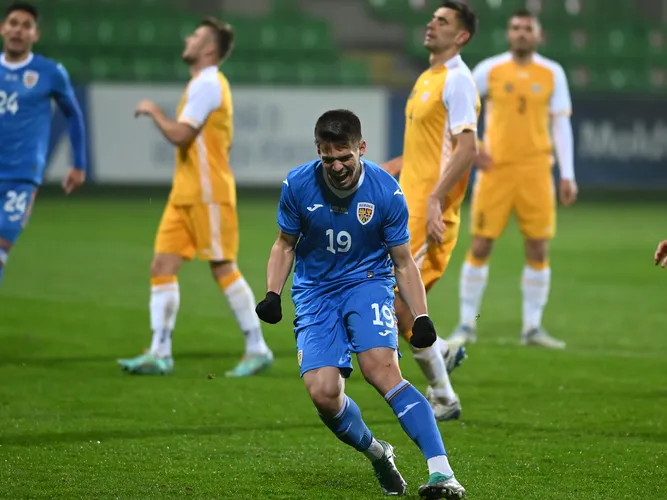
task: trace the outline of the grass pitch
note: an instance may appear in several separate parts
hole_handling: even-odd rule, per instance
[[[175,373],[164,377],[135,377],[122,374],[114,359],[140,353],[150,342],[147,305],[152,242],[165,198],[39,198],[30,225],[10,258],[0,296],[0,497],[8,499],[343,499],[348,500],[382,498],[367,459],[338,442],[320,422],[300,381],[291,324],[293,310],[286,296],[283,323],[263,329],[277,359],[272,371],[252,379],[228,380],[223,375],[241,356],[244,342],[228,307],[202,262],[187,265],[181,274],[181,308],[174,337]],[[519,347],[522,243],[513,225],[496,246],[479,326],[480,342],[469,348],[469,358],[452,378],[464,406],[461,421],[440,425],[454,469],[472,499],[667,499],[667,272],[653,268],[651,257],[658,238],[666,236],[664,207],[649,205],[582,204],[559,213],[559,232],[552,251],[553,286],[544,325],[569,344],[563,353]],[[414,444],[402,432],[391,410],[356,372],[347,387],[375,434],[397,446],[397,464],[409,483],[410,498],[416,498],[416,487],[426,479],[426,465]],[[240,267],[259,298],[263,293],[266,260],[275,234],[275,199],[240,197],[241,238]],[[431,314],[441,334],[448,335],[458,319],[458,274],[469,238],[464,232],[447,275],[429,296]],[[406,348],[402,364],[406,378],[424,390],[424,380]]]

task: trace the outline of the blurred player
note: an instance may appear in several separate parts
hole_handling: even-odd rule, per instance
[[[168,118],[158,106],[149,100],[138,103],[135,114],[149,116],[167,139],[177,147],[175,175],[170,196],[157,232],[154,257],[151,267],[151,287],[150,314],[153,337],[150,351],[135,358],[118,360],[122,368],[135,374],[163,374],[173,371],[171,338],[180,302],[177,274],[184,260],[191,260],[195,256],[208,262],[214,278],[226,296],[246,341],[245,357],[228,376],[250,376],[272,365],[273,356],[263,338],[259,320],[254,311],[255,297],[236,265],[239,241],[236,207],[236,187],[229,161],[229,153],[233,136],[233,112],[232,97],[228,81],[217,67],[227,58],[233,47],[234,35],[231,27],[213,19],[207,19],[187,38],[183,58],[189,66],[192,77],[179,105],[177,121]]]
[[[477,150],[476,134],[480,103],[471,73],[459,54],[461,49],[475,34],[477,23],[476,15],[463,3],[447,1],[436,11],[427,26],[424,45],[430,54],[430,68],[419,77],[408,99],[405,111],[406,119],[403,155],[382,166],[393,175],[400,173],[400,185],[405,195],[410,212],[411,249],[428,292],[445,272],[458,237],[461,205],[465,195],[470,169]],[[426,349],[414,350],[414,357],[428,380],[427,395],[439,420],[457,419],[461,412],[461,404],[451,385],[448,374],[463,358],[465,352],[454,345],[450,350],[445,341]],[[405,339],[410,339],[410,312],[398,296],[396,306],[399,328]]]
[[[355,352],[363,376],[385,399],[397,416],[402,427],[418,446],[428,461],[430,480],[419,488],[420,497],[432,499],[460,499],[466,492],[454,477],[433,413],[424,396],[403,378],[398,364],[396,319],[392,311],[395,282],[409,309],[414,332],[412,342],[422,348],[431,345],[437,338],[433,324],[428,316],[424,287],[410,251],[407,204],[397,182],[375,164],[361,159],[366,147],[358,117],[348,110],[333,110],[322,115],[314,126],[319,159],[293,169],[283,182],[278,214],[279,235],[272,248],[268,264],[266,297],[256,308],[259,317],[269,323],[278,323],[282,317],[280,294],[296,259],[292,296],[296,310],[294,321],[300,371],[309,394],[323,422],[341,441],[366,455],[371,461],[383,492],[388,495],[405,495],[406,484],[395,465],[392,445],[375,439],[362,419],[359,407],[344,392],[344,382],[352,370],[351,354]]]
[[[461,273],[460,284],[460,323],[449,340],[457,343],[474,342],[476,338],[475,324],[488,276],[488,262],[494,242],[503,232],[511,212],[515,212],[525,240],[526,263],[522,276],[523,310],[522,344],[564,349],[565,343],[548,335],[542,327],[542,314],[548,298],[551,275],[548,258],[548,242],[555,234],[555,191],[552,175],[553,156],[549,130],[550,121],[561,173],[559,192],[561,203],[567,207],[575,201],[577,194],[573,163],[573,134],[570,119],[571,101],[565,73],[560,64],[536,54],[535,50],[541,38],[539,22],[528,11],[522,10],[510,18],[507,36],[511,51],[482,61],[472,72],[481,95],[486,98],[486,124],[484,145],[476,162],[480,170],[475,184],[472,205],[472,231],[474,239]]]
[[[655,265],[659,265],[663,268],[667,268],[667,239],[658,244],[654,257]]]
[[[28,222],[37,191],[42,182],[47,158],[52,116],[51,102],[52,98],[67,118],[69,134],[73,150],[74,166],[69,171],[63,183],[64,191],[69,194],[84,182],[86,165],[86,144],[84,120],[65,68],[56,62],[32,53],[32,45],[39,40],[39,14],[37,9],[29,3],[16,2],[6,9],[0,30],[3,40],[3,51],[0,57],[0,282],[11,249]]]

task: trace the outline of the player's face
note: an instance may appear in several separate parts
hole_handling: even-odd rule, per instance
[[[514,17],[510,19],[507,33],[507,37],[511,50],[520,54],[529,54],[535,50],[541,39],[541,32],[539,24],[536,19],[529,17]]]
[[[318,144],[318,153],[331,183],[335,188],[343,190],[350,189],[356,185],[361,173],[361,157],[365,153],[366,145],[365,141],[361,141],[359,145],[355,146],[331,144],[332,143],[322,143]]]
[[[14,57],[20,56],[27,53],[32,49],[32,45],[38,40],[39,34],[35,20],[33,16],[27,12],[18,10],[9,14],[2,24],[0,31],[2,35],[4,43],[4,51]]]
[[[469,37],[468,33],[460,28],[456,11],[448,8],[440,8],[435,11],[431,20],[427,25],[424,45],[429,52],[434,53],[441,53],[448,50],[454,46],[462,46]]]
[[[182,56],[183,59],[186,63],[191,64],[197,61],[206,51],[210,47],[211,38],[210,29],[205,26],[200,26],[190,35],[185,39],[185,47]]]

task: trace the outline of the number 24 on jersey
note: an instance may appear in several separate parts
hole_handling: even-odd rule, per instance
[[[7,113],[14,115],[18,112],[19,108],[18,99],[18,93],[14,92],[10,94],[0,89],[0,115],[3,115]]]

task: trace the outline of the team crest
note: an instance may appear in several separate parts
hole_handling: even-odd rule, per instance
[[[541,86],[537,83],[536,83],[532,85],[532,91],[535,93],[539,93],[541,90]]]
[[[302,365],[303,357],[303,350],[299,350],[297,354],[298,365],[300,366]]]
[[[513,90],[513,85],[511,82],[507,82],[505,85],[505,90],[507,93],[511,93]]]
[[[357,216],[358,220],[362,225],[366,225],[372,220],[374,213],[375,206],[371,203],[363,202],[359,202],[357,205]]]
[[[39,79],[39,73],[35,71],[31,70],[26,70],[23,75],[23,83],[26,88],[29,89],[33,88],[37,83]]]

